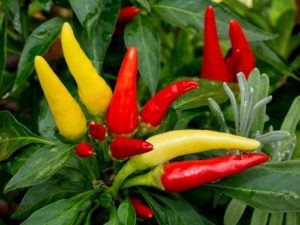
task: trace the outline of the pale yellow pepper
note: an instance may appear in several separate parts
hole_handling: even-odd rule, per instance
[[[112,189],[114,195],[116,196],[119,188],[123,182],[130,174],[144,170],[164,163],[179,156],[198,153],[216,149],[224,149],[229,150],[234,149],[243,150],[243,151],[256,149],[260,146],[260,142],[256,140],[244,137],[226,133],[207,130],[175,130],[155,135],[145,140],[153,145],[153,150],[139,155],[134,156],[129,159],[118,173],[115,179]]]
[[[61,34],[61,38],[63,51],[64,56],[70,71],[74,78],[78,86],[78,91],[81,101],[85,106],[91,115],[96,116],[103,116],[107,109],[109,104],[112,97],[112,93],[111,89],[105,81],[97,72],[95,68],[89,59],[81,48],[75,37],[72,29],[69,23],[65,22],[62,28]]]
[[[35,68],[42,88],[59,131],[60,135],[68,139],[74,140],[79,138],[83,136],[85,132],[86,128],[86,120],[84,114],[79,105],[72,96],[57,76],[50,67],[43,57],[39,56],[35,56]]]

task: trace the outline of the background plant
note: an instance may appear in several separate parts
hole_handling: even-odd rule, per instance
[[[262,150],[272,157],[272,162],[210,185],[180,194],[167,194],[148,189],[140,188],[134,191],[147,200],[156,218],[148,221],[138,220],[137,223],[154,224],[222,224],[224,214],[224,224],[271,224],[299,224],[299,179],[300,155],[298,122],[300,113],[299,92],[299,27],[296,15],[298,11],[295,1],[254,1],[251,9],[235,0],[226,0],[217,5],[209,1],[150,0],[122,1],[118,0],[52,1],[43,0],[33,1],[1,0],[0,5],[0,84],[1,106],[0,123],[0,190],[9,182],[6,192],[1,191],[0,198],[6,201],[11,211],[19,203],[19,207],[10,220],[10,213],[1,215],[0,224],[18,224],[36,211],[46,220],[53,216],[56,224],[67,224],[68,216],[73,216],[78,221],[95,224],[115,224],[119,223],[134,224],[135,218],[133,209],[127,198],[115,209],[110,195],[101,194],[96,201],[89,201],[97,193],[89,191],[102,183],[89,184],[99,172],[107,182],[111,177],[110,164],[98,155],[103,163],[97,165],[93,157],[87,160],[94,169],[92,173],[85,161],[74,156],[74,146],[69,144],[53,145],[61,140],[55,132],[55,125],[36,78],[32,61],[36,55],[43,55],[58,72],[69,91],[77,98],[76,86],[70,75],[59,46],[59,34],[64,20],[73,23],[77,38],[97,70],[113,88],[122,59],[128,46],[136,46],[139,52],[139,65],[138,96],[141,107],[158,90],[177,79],[192,78],[200,81],[201,87],[187,94],[175,102],[159,129],[155,133],[186,128],[223,130],[272,142],[284,133],[274,133],[270,136],[266,133],[273,130],[288,131],[290,138],[265,145]],[[203,21],[205,9],[210,4],[214,5],[222,50],[225,54],[230,46],[228,39],[228,20],[233,18],[240,22],[254,51],[257,66],[263,75],[256,71],[249,81],[229,85],[232,91],[223,83],[199,79],[203,44]],[[114,34],[119,10],[122,6],[134,4],[141,11],[127,26],[123,34]],[[254,110],[255,103],[265,98],[258,111],[258,115],[251,123],[246,111]],[[222,154],[216,151],[210,154],[190,155],[185,158],[203,158]],[[234,95],[240,113],[237,119],[234,111]],[[272,101],[266,106],[268,95],[273,95]],[[243,124],[244,129],[237,129],[236,124]],[[48,164],[41,163],[36,159],[44,159]]]

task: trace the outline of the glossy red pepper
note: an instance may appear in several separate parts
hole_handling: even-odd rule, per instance
[[[106,130],[105,126],[99,123],[97,123],[93,121],[89,123],[89,133],[92,138],[96,140],[104,140],[106,136]]]
[[[267,155],[259,153],[247,153],[239,155],[233,155],[231,154],[224,156],[203,160],[195,160],[174,162],[161,166],[156,167],[148,173],[134,177],[128,180],[123,184],[122,188],[126,188],[139,185],[151,186],[170,192],[181,192],[215,181],[240,172],[252,167],[266,162],[269,158]]]
[[[252,52],[251,48],[243,31],[241,27],[238,22],[234,20],[230,20],[229,25],[230,25],[229,30],[229,36],[231,41],[232,49],[231,47],[231,52],[226,59],[228,69],[230,73],[231,80],[236,82],[237,81],[236,74],[239,72],[243,72],[247,78],[252,70],[255,68],[255,58]],[[228,60],[229,60],[236,61],[230,65],[228,65]],[[232,58],[236,58],[234,59],[232,60]]]
[[[240,172],[244,170],[254,166],[265,162],[269,159],[267,155],[256,153],[247,153],[240,155],[230,155],[204,160],[197,160],[177,162],[171,163],[164,166],[163,169],[164,171],[161,177],[161,182],[165,190],[169,192],[179,192],[188,190],[220,179]]]
[[[138,8],[134,6],[125,6],[127,7],[122,7],[119,13],[118,18],[118,23],[127,24],[139,13],[139,8]]]
[[[211,80],[226,82],[230,82],[230,77],[225,64],[223,55],[219,44],[216,23],[215,19],[214,10],[212,6],[208,6],[205,13],[204,24],[204,39],[203,58],[202,63],[201,78]]]
[[[129,137],[117,136],[112,142],[110,146],[111,155],[116,159],[122,160],[132,156],[141,154],[147,152],[151,151],[153,149],[153,145],[143,140],[130,138]]]
[[[142,203],[139,199],[133,196],[130,197],[130,202],[131,202],[135,210],[137,216],[144,219],[149,219],[153,217],[153,213],[151,209],[146,205]]]
[[[181,81],[175,82],[166,87],[155,94],[145,105],[142,109],[140,113],[142,123],[149,124],[153,127],[156,127],[160,125],[171,104],[180,96],[187,92],[196,88],[199,87],[199,83],[193,80],[185,80]]]
[[[80,143],[76,146],[75,151],[77,155],[84,158],[89,157],[95,154],[92,147],[89,143],[85,142],[82,142]]]
[[[108,108],[106,118],[108,130],[115,135],[129,135],[133,134],[136,130],[138,125],[138,105],[136,89],[136,81],[138,61],[138,56],[137,51],[135,47],[129,47],[127,52],[122,63],[119,73],[111,102]]]
[[[117,23],[115,31],[114,35],[115,34],[119,35],[123,33],[126,25],[138,14],[140,10],[137,7],[133,6],[128,6],[121,8],[121,9],[118,16]]]

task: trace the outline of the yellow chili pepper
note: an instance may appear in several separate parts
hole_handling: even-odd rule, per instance
[[[84,114],[81,109],[78,103],[74,99],[50,67],[43,57],[39,56],[35,56],[35,68],[42,88],[50,108],[60,134],[66,138],[74,140],[80,138],[84,133],[86,129],[86,120]]]
[[[215,149],[225,149],[252,150],[256,149],[260,146],[260,142],[248,138],[220,132],[205,130],[175,130],[153,136],[147,139],[146,141],[153,145],[153,150],[146,153],[131,157],[118,173],[112,188],[114,195],[116,196],[120,186],[129,175],[135,172],[141,171],[150,167],[156,166],[166,162],[167,161],[183,155],[192,154]]]
[[[72,29],[69,23],[65,22],[62,28],[61,35],[63,53],[66,61],[71,73],[73,76],[78,86],[78,91],[80,98],[82,102],[86,107],[90,114],[97,116],[101,116],[105,113],[108,106],[112,97],[112,91],[103,78],[99,75],[89,59],[81,48],[75,37]]]

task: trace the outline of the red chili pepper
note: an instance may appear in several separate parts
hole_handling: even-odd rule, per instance
[[[87,157],[89,157],[95,154],[92,148],[92,147],[89,143],[85,142],[82,142],[78,144],[75,149],[77,155],[84,158]]]
[[[153,213],[151,209],[146,205],[142,203],[139,199],[133,196],[132,197],[131,195],[130,200],[135,210],[137,216],[144,219],[149,219],[153,217]]]
[[[138,56],[137,51],[135,47],[129,47],[127,52],[122,63],[117,80],[112,99],[107,112],[106,119],[108,128],[110,132],[116,135],[128,135],[132,134],[136,131],[138,124],[138,104],[136,90],[136,81],[138,61]]]
[[[238,62],[236,63],[232,63],[232,65],[227,65],[230,72],[231,80],[235,81],[236,82],[237,81],[236,74],[239,72],[243,72],[247,78],[252,70],[255,68],[255,59],[250,46],[244,33],[241,27],[238,22],[234,20],[230,20],[229,24],[230,26],[229,31],[229,35],[231,42],[232,48],[231,52],[233,54],[229,54],[226,60],[227,62],[232,58],[238,58]],[[239,50],[238,56],[236,56],[236,55]],[[235,61],[237,60],[233,60],[231,61]]]
[[[115,34],[119,35],[123,33],[126,25],[138,14],[140,10],[137,7],[133,6],[126,6],[128,7],[123,7],[120,11],[118,17],[117,23],[115,31]]]
[[[161,177],[161,182],[165,190],[169,192],[179,192],[188,190],[217,180],[240,172],[244,170],[267,161],[269,159],[267,155],[256,153],[247,153],[240,155],[230,155],[204,160],[197,160],[177,162],[167,164],[163,168],[163,173]]]
[[[266,162],[269,158],[267,155],[258,153],[246,153],[239,155],[233,155],[231,154],[224,156],[203,160],[195,160],[174,162],[161,166],[157,167],[145,174],[128,179],[123,185],[122,188],[126,188],[139,185],[150,186],[169,192],[181,192],[215,181],[240,172],[252,167]]]
[[[196,88],[199,87],[199,83],[193,80],[184,80],[182,81],[174,82],[158,92],[148,101],[142,109],[140,113],[141,118],[142,122],[146,124],[150,124],[152,127],[156,127],[160,125],[171,104],[180,96],[187,92]]]
[[[201,78],[205,79],[225,82],[229,82],[230,80],[229,74],[226,67],[223,56],[218,39],[216,23],[215,19],[214,10],[212,6],[208,6],[206,10],[204,21],[204,41],[203,56],[202,65]]]
[[[118,19],[118,23],[127,24],[139,13],[139,8],[138,8],[134,6],[129,6],[125,7],[122,7],[119,13]]]
[[[9,208],[8,204],[5,200],[1,199],[0,200],[0,216],[5,216],[9,214]]]
[[[129,157],[147,152],[151,151],[153,149],[153,145],[143,140],[135,139],[127,137],[119,136],[112,141],[112,142],[110,146],[111,155],[115,158],[120,160],[125,159]]]
[[[100,140],[104,140],[106,136],[106,130],[105,126],[102,125],[102,124],[94,122],[90,122],[89,125],[89,133],[93,139]]]

